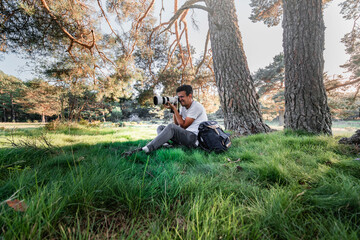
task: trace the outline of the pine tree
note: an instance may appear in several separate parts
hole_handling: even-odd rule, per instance
[[[258,90],[258,94],[260,97],[260,101],[265,112],[268,112],[272,115],[275,111],[278,115],[279,123],[280,127],[284,125],[284,117],[285,103],[284,92],[285,88],[284,84],[285,78],[285,73],[284,56],[282,52],[273,58],[273,62],[267,66],[256,71],[253,76],[255,86]]]
[[[349,81],[341,83],[341,86],[349,85],[353,86],[356,90],[354,97],[355,99],[360,91],[360,27],[359,23],[360,15],[360,0],[347,0],[340,4],[342,7],[341,12],[345,19],[354,21],[352,32],[346,34],[342,40],[345,45],[346,49],[346,53],[350,54],[350,59],[342,66],[352,73],[351,77],[350,77]]]
[[[16,104],[15,99],[19,96],[19,92],[24,88],[24,85],[22,81],[13,76],[8,75],[0,71],[0,104],[2,111],[2,116],[1,121],[7,122],[9,119],[9,114],[10,116],[10,121],[15,122],[17,113],[19,111],[19,107]]]
[[[234,1],[230,0],[219,1],[213,0],[205,0],[206,5],[212,12],[208,17],[211,45],[213,57],[215,77],[219,93],[221,105],[224,115],[225,125],[226,129],[232,130],[242,134],[250,134],[267,132],[271,129],[263,122],[258,101],[258,98],[248,66],[236,15]]]
[[[331,120],[330,111],[327,105],[327,98],[323,81],[323,71],[324,63],[323,56],[325,27],[323,21],[322,9],[324,4],[330,0],[311,0],[307,1],[285,0],[253,0],[251,5],[253,8],[251,19],[254,21],[262,21],[269,26],[277,25],[280,21],[282,16],[282,25],[284,30],[283,37],[283,41],[285,64],[285,127],[294,130],[303,130],[314,133],[324,133],[331,134]]]
[[[316,0],[300,1],[294,0],[284,0],[283,3],[284,12],[283,27],[284,28],[283,39],[285,67],[285,127],[294,130],[303,130],[313,133],[321,133],[332,134],[331,127],[331,119],[330,110],[327,104],[327,98],[323,81],[323,75],[324,61],[323,57],[325,28],[323,20],[322,9],[322,0]]]
[[[44,118],[47,116],[51,116],[59,114],[61,109],[59,98],[56,87],[50,85],[46,82],[39,79],[35,79],[27,83],[27,88],[23,90],[20,96],[16,101],[17,103],[21,105],[26,112],[38,114],[42,116],[42,123],[45,123],[46,119]]]

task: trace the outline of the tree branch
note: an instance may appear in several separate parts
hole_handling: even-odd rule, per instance
[[[120,43],[122,46],[123,52],[124,50],[124,52],[126,56],[127,52],[125,45],[123,41],[117,34],[113,29],[112,26],[109,21],[101,5],[100,0],[97,0],[98,4],[103,15],[108,24],[108,25],[110,28],[112,32],[117,38],[120,42]]]
[[[198,2],[202,2],[205,0],[187,0],[189,1],[185,2],[183,6],[178,10],[176,12],[172,18],[170,19],[169,24],[166,29],[165,29],[160,33],[162,33],[170,29],[171,27],[182,14],[184,11],[192,8],[197,9],[201,9],[206,11],[210,13],[211,14],[213,13],[212,9],[209,8],[205,6],[199,5],[194,4]]]
[[[188,30],[187,23],[185,17],[187,13],[187,11],[185,11],[183,15],[183,17],[181,17],[181,21],[182,21],[185,27],[184,28],[185,34],[185,38],[188,51],[188,57],[184,67],[185,68],[189,61],[190,63],[190,65],[193,70],[192,58],[190,46],[189,41],[188,34]]]
[[[206,39],[204,53],[202,61],[200,62],[196,70],[195,75],[197,75],[199,71],[200,68],[205,61],[205,60],[207,53],[207,49],[210,38],[210,31],[209,29],[207,35]]]
[[[97,51],[99,54],[99,56],[103,59],[104,63],[106,59],[108,61],[117,69],[118,68],[116,64],[111,60],[107,57],[106,56],[102,51],[100,51],[96,43],[95,46],[95,47]]]
[[[91,31],[93,38],[92,43],[90,44],[85,43],[80,41],[70,34],[61,23],[58,19],[51,11],[49,7],[46,2],[46,0],[41,0],[42,3],[44,7],[53,20],[57,23],[60,28],[70,40],[88,49],[90,49],[94,47],[95,41],[94,31],[92,29]]]
[[[348,86],[353,84],[356,83],[360,82],[360,78],[358,78],[352,81],[349,81],[341,84],[337,84],[333,86],[326,88],[326,91],[330,91],[338,88]]]
[[[152,0],[152,1],[149,6],[145,13],[143,15],[137,22],[136,27],[136,31],[137,31],[140,24],[146,16],[147,16],[154,4],[155,0]]]

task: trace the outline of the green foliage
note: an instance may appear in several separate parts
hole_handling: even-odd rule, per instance
[[[1,121],[16,121],[15,114],[20,112],[19,106],[17,106],[15,101],[20,95],[20,93],[25,87],[24,83],[19,79],[13,76],[8,75],[1,71],[0,72],[0,106],[2,109],[0,116]]]
[[[261,21],[269,27],[275,26],[279,24],[280,23],[282,19],[283,11],[282,5],[284,0],[251,0],[250,6],[252,7],[252,12],[250,17],[248,18],[254,22],[261,22]],[[323,4],[326,5],[327,3],[333,1],[331,0],[322,0]],[[351,3],[351,1],[355,2],[357,1],[350,0]],[[349,0],[348,0],[344,2],[349,2]]]
[[[353,20],[354,24],[352,29],[350,33],[345,34],[344,38],[342,40],[346,48],[346,52],[350,55],[350,59],[342,66],[352,73],[350,80],[353,80],[352,86],[357,89],[354,97],[355,99],[360,90],[360,31],[359,20],[360,12],[360,8],[359,1],[348,0],[340,3],[341,8],[342,6],[341,12],[344,18],[348,20]]]
[[[46,116],[52,116],[60,113],[61,108],[60,101],[57,88],[51,85],[43,80],[39,79],[35,79],[26,83],[27,87],[21,92],[21,97],[18,98],[16,102],[22,106],[26,112],[30,113],[34,113],[43,116],[43,123]]]
[[[258,89],[257,93],[259,94],[260,98],[261,107],[264,114],[264,118],[274,119],[275,116],[279,114],[279,118],[284,112],[285,99],[284,92],[285,88],[284,84],[285,80],[285,71],[284,56],[282,52],[273,58],[273,62],[264,68],[258,69],[253,75],[254,86]]]
[[[360,103],[360,99],[355,97],[355,99],[353,93],[335,92],[331,92],[328,96],[328,103],[332,113],[332,117],[335,119],[358,119],[360,116],[360,108],[359,110]]]
[[[56,120],[54,121],[49,122],[45,125],[45,129],[49,131],[54,131],[58,129],[60,127],[61,123],[60,121]]]
[[[284,89],[285,74],[285,70],[284,57],[283,53],[280,53],[273,58],[273,62],[264,68],[261,68],[256,71],[253,75],[254,85],[259,89],[257,93],[261,96],[274,92]]]
[[[252,13],[250,17],[250,19],[254,22],[263,21],[268,27],[275,26],[279,24],[282,18],[282,1],[280,0],[252,0],[250,4],[252,8]]]
[[[125,160],[119,154],[133,147],[144,146],[155,134],[155,128],[140,128],[94,129],[78,127],[74,129],[54,131],[48,133],[53,139],[53,145],[62,150],[52,153],[40,148],[36,153],[25,148],[13,148],[4,144],[0,149],[0,221],[3,238],[94,238],[199,239],[230,239],[234,238],[249,239],[265,238],[272,239],[317,239],[359,239],[358,226],[360,222],[357,213],[360,209],[358,193],[360,189],[360,166],[352,147],[337,144],[338,138],[311,135],[288,131],[257,135],[233,139],[233,147],[225,154],[209,154],[197,149],[190,150],[185,148],[161,149],[149,155],[138,153]],[[24,212],[17,212],[2,202],[15,193],[13,197],[24,201],[29,208]],[[25,136],[35,137],[41,135],[41,130],[24,131],[19,129],[14,137],[21,140]]]
[[[90,42],[92,37],[89,33],[91,29],[95,29],[95,21],[90,15],[94,13],[85,1],[80,4],[73,4],[66,0],[56,1],[47,1],[51,14],[46,9],[40,1],[18,1],[14,0],[6,1],[2,0],[0,6],[0,10],[5,20],[2,24],[1,32],[2,42],[2,51],[25,53],[37,55],[41,55],[47,57],[49,53],[55,53],[60,54],[71,44],[61,27],[74,36],[81,36]],[[54,22],[54,16],[58,20]]]

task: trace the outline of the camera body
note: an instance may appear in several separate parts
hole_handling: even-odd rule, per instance
[[[174,105],[178,103],[179,101],[178,96],[171,97],[161,96],[154,96],[153,101],[154,101],[154,105],[167,104],[168,102]]]

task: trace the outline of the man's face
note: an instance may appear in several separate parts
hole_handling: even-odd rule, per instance
[[[177,93],[177,95],[182,106],[189,107],[191,105],[192,101],[192,94],[190,94],[187,96],[186,97],[186,93],[185,91],[181,91]]]

